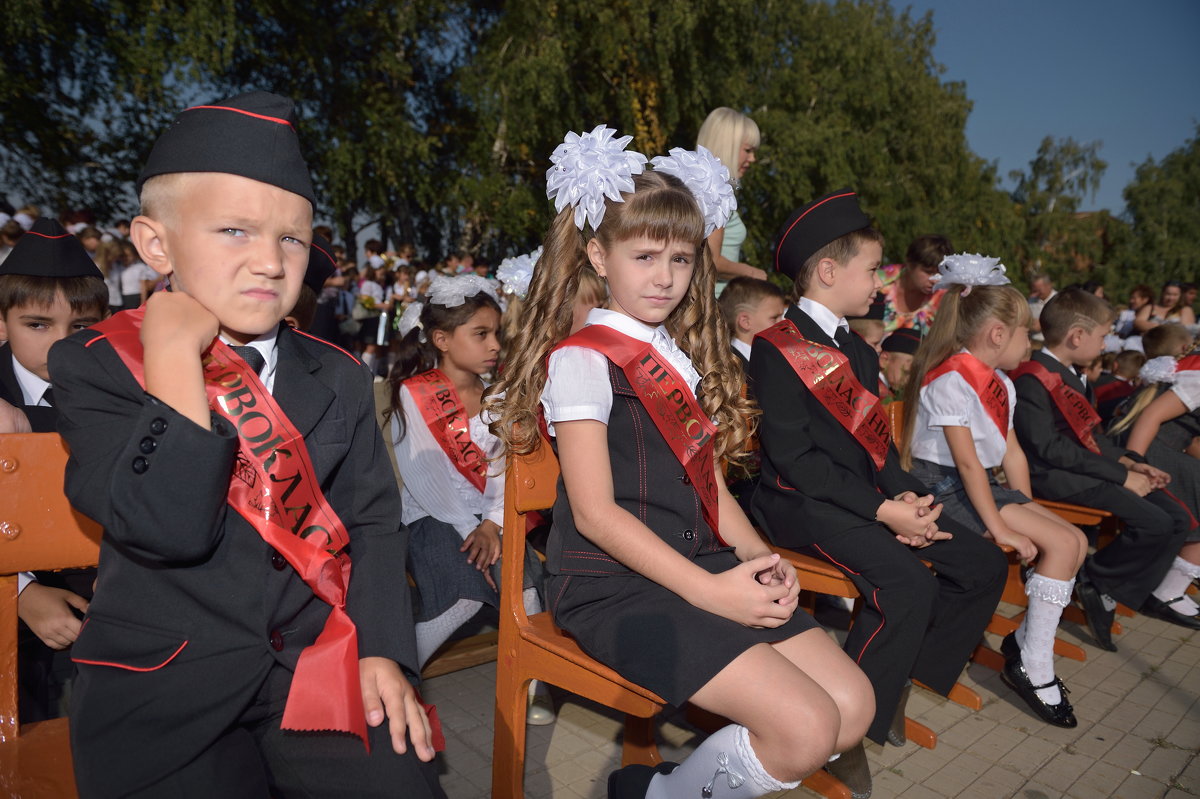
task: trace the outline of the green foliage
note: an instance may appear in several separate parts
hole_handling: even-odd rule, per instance
[[[1158,162],[1148,159],[1137,168],[1135,178],[1123,191],[1132,225],[1132,233],[1122,253],[1124,264],[1146,282],[1156,286],[1167,280],[1195,281],[1200,274],[1200,141],[1200,125],[1195,136]]]

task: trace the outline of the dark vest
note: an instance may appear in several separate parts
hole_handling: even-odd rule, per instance
[[[689,559],[723,549],[703,517],[699,495],[621,370],[609,360],[608,365],[613,402],[608,424],[608,443],[615,499],[618,505],[636,517],[677,551]],[[629,569],[609,556],[579,532],[575,525],[561,476],[547,548],[547,567],[551,574],[598,576],[630,573]]]

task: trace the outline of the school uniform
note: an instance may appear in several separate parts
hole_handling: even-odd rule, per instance
[[[1099,455],[1080,444],[1063,414],[1057,408],[1049,392],[1034,375],[1019,375],[1014,381],[1018,397],[1013,426],[1028,460],[1032,487],[1037,496],[1101,509],[1115,514],[1126,525],[1115,540],[1088,558],[1080,575],[1101,592],[1132,608],[1139,608],[1166,573],[1192,525],[1187,509],[1161,489],[1140,497],[1123,486],[1128,470],[1118,461],[1123,455],[1144,462],[1140,455],[1122,449],[1098,431],[1093,432]],[[1033,360],[1094,403],[1094,394],[1075,371],[1057,360],[1047,349],[1033,353]]]
[[[739,363],[743,368],[744,372],[748,370],[751,351],[751,344],[735,337],[731,341],[731,348]]]
[[[231,424],[215,413],[207,431],[142,390],[106,338],[93,328],[54,345],[49,358],[62,431],[71,449],[65,488],[73,504],[104,527],[97,592],[72,655],[80,670],[72,700],[71,731],[76,775],[82,797],[137,796],[442,796],[433,764],[421,764],[413,753],[394,755],[385,724],[371,730],[371,756],[354,735],[283,732],[280,719],[300,653],[316,639],[331,613],[282,556],[226,501],[239,443]],[[380,656],[396,661],[415,680],[415,642],[404,572],[406,541],[397,489],[375,418],[369,375],[358,361],[337,348],[283,326],[255,344],[265,358],[262,381],[305,440],[319,487],[349,531],[352,571],[345,607],[357,630],[359,657]]]
[[[783,641],[818,625],[800,609],[782,626],[772,629],[753,629],[693,606],[668,589],[633,572],[598,547],[578,530],[561,477],[547,547],[547,598],[556,623],[573,636],[588,654],[675,705],[681,705],[745,650],[757,644]],[[551,353],[542,404],[551,437],[556,423],[586,419],[605,422],[615,501],[679,553],[710,573],[723,573],[739,563],[732,549],[723,545],[703,516],[701,497],[622,370],[597,350],[569,345]],[[588,325],[603,325],[638,341],[647,342],[672,365],[694,393],[700,378],[694,367],[662,326],[652,328],[617,312],[593,308],[587,316]]]
[[[753,503],[756,518],[775,544],[811,554],[836,565],[853,581],[864,598],[863,608],[848,637],[844,648],[870,678],[876,694],[876,716],[867,734],[873,741],[884,742],[906,680],[911,677],[944,694],[951,689],[995,610],[1005,581],[1006,559],[997,546],[971,533],[943,513],[936,525],[954,537],[913,551],[874,517],[882,502],[909,491],[925,496],[929,489],[900,468],[896,449],[889,444],[883,467],[877,470],[869,454],[805,385],[773,342],[761,337],[754,342],[750,372],[762,410],[760,436],[764,453],[762,476]],[[859,383],[874,388],[879,372],[877,353],[825,307],[804,297],[785,314],[806,340],[844,352]],[[932,572],[921,560],[933,563]]]

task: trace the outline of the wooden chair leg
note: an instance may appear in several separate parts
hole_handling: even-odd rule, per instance
[[[975,711],[982,709],[982,700],[978,693],[963,684],[956,682],[946,697],[951,701]],[[913,684],[924,689],[933,692],[931,688],[917,680],[913,680]]]
[[[522,799],[524,792],[523,788],[526,745],[526,719],[530,679],[524,680],[503,665],[505,657],[501,657],[497,673],[497,699],[495,712],[492,775],[492,796],[496,799]]]
[[[1062,618],[1085,627],[1087,623],[1085,615],[1080,608],[1073,606],[1069,606],[1063,609]],[[1118,635],[1123,632],[1123,628],[1120,622],[1114,621],[1111,628],[1111,635]]]
[[[655,718],[641,718],[626,713],[625,720],[622,753],[622,766],[637,764],[653,766],[663,761],[655,740]]]
[[[906,717],[905,732],[907,739],[927,749],[932,749],[936,747],[937,741],[937,735],[931,729],[920,723]]]

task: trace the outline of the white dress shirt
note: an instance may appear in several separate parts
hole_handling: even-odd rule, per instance
[[[848,332],[850,330],[847,320],[843,317],[839,317],[824,305],[807,297],[802,297],[796,304],[799,309],[804,312],[814,320],[824,333],[834,340],[835,346],[837,346],[835,335],[839,327]]]
[[[988,469],[1000,466],[1006,452],[1006,439],[985,409],[981,400],[962,375],[955,370],[942,375],[921,388],[912,442],[912,457],[956,468],[943,428],[949,426],[965,427],[970,429],[980,463]],[[996,369],[996,374],[1005,387],[1008,398],[1008,428],[1011,429],[1016,400],[1014,383],[1002,372]]]
[[[258,350],[264,359],[264,366],[258,377],[272,395],[278,363],[278,349],[277,344],[278,326],[267,333],[250,342],[246,346],[251,346]],[[224,336],[220,336],[221,341],[231,347],[238,346]]]
[[[548,430],[554,436],[554,422],[593,420],[607,424],[612,406],[612,395],[607,358],[597,351],[586,347],[568,346],[555,351],[550,356],[547,378],[541,398]],[[649,343],[672,365],[695,394],[700,378],[689,357],[677,346],[663,325],[652,327],[619,312],[599,308],[589,311],[585,325],[604,325],[637,340]]]
[[[424,420],[407,386],[401,386],[400,399],[406,422],[406,435],[401,439],[398,419],[393,415],[390,424],[390,438],[402,478],[402,521],[407,524],[428,516],[453,526],[464,539],[480,524],[480,517],[502,527],[504,512],[504,459],[490,460],[503,454],[502,443],[491,432],[481,413],[469,419],[470,438],[489,460],[485,489],[481,494],[458,470],[442,448]]]
[[[736,351],[740,353],[748,360],[750,360],[752,348],[751,344],[735,337],[732,340],[732,346]]]
[[[45,392],[51,388],[51,383],[41,378],[24,367],[11,353],[13,370],[23,395],[24,405],[34,407],[51,407],[51,403],[45,400]]]

